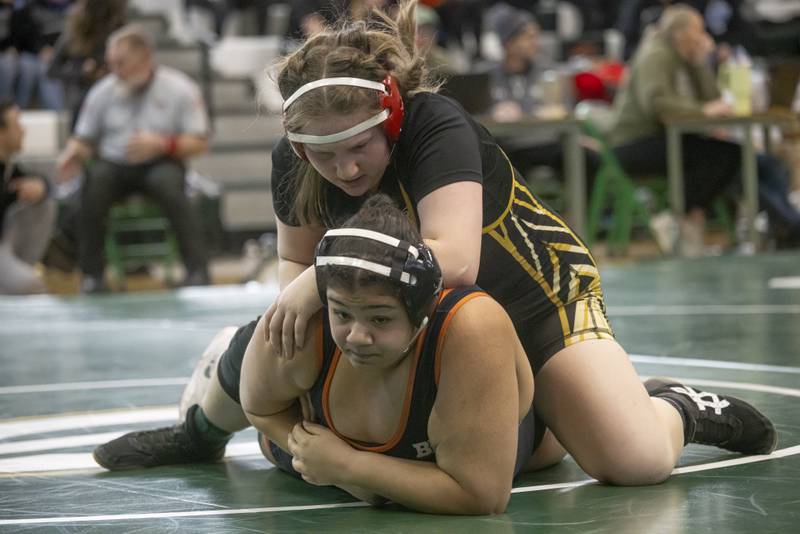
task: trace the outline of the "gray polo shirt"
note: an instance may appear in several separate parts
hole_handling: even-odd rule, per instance
[[[76,136],[94,145],[100,158],[119,163],[127,163],[125,152],[130,137],[137,131],[149,131],[165,135],[193,134],[203,136],[208,135],[209,124],[200,89],[194,81],[181,72],[166,66],[157,66],[153,78],[148,85],[140,91],[130,92],[114,74],[107,75],[92,87],[81,109],[75,132]]]

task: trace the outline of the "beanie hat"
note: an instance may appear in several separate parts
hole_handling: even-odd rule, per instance
[[[506,4],[497,4],[489,16],[489,26],[497,35],[503,47],[530,23],[536,25],[536,20],[530,12],[512,7]]]

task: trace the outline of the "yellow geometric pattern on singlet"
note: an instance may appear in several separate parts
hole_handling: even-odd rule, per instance
[[[608,328],[602,309],[599,272],[588,249],[560,217],[541,204],[518,178],[517,173],[507,157],[503,154],[512,173],[513,184],[506,207],[496,220],[482,229],[482,233],[491,237],[512,257],[541,289],[558,313],[566,344],[572,344],[570,336],[576,332],[581,332],[593,327]],[[417,221],[413,203],[402,184],[398,182],[409,219],[416,225]],[[566,305],[584,297],[585,302],[579,302],[571,326],[567,314]],[[537,249],[531,236],[535,231],[538,242],[546,242],[545,250]],[[562,268],[569,268],[567,287],[562,287]],[[564,261],[561,256],[572,253],[578,257],[569,261]],[[543,265],[546,261],[553,268],[550,277]],[[521,251],[512,236],[522,240],[524,247]],[[524,211],[530,212],[535,217],[520,217]],[[582,289],[581,278],[585,282]],[[540,256],[546,254],[546,259]]]
[[[518,178],[515,170],[506,156],[513,178],[513,185],[506,208],[496,220],[483,228],[483,232],[495,240],[524,270],[539,286],[549,300],[557,308],[564,335],[581,331],[597,322],[591,301],[578,306],[573,326],[569,324],[566,309],[566,305],[593,293],[600,294],[600,277],[591,253],[560,217],[541,204]],[[562,287],[562,268],[569,269],[567,288]],[[525,244],[522,252],[512,238],[512,231]],[[562,263],[565,254],[575,254],[577,258]],[[547,260],[552,268],[550,274],[542,265]],[[546,242],[546,247],[536,247],[533,241]],[[530,212],[534,217],[522,217],[524,211]],[[533,231],[538,235],[535,241],[532,237]],[[546,259],[540,256],[547,253]],[[581,278],[584,282],[582,289]]]

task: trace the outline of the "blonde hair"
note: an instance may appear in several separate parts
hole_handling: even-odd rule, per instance
[[[300,48],[286,57],[278,64],[276,81],[284,101],[306,83],[324,78],[344,76],[380,81],[390,74],[396,79],[401,95],[405,99],[419,92],[436,92],[438,87],[426,68],[424,59],[415,46],[416,29],[415,16],[416,0],[401,2],[394,17],[379,9],[373,9],[369,18],[363,21],[343,20],[308,38]],[[363,110],[376,113],[380,111],[379,99],[375,90],[346,86],[326,86],[301,96],[283,115],[284,126],[288,131],[301,132],[312,121],[334,114],[344,115]],[[325,201],[325,189],[332,186],[306,161],[300,161],[294,170],[291,188],[295,193],[293,212],[301,224],[320,224],[330,219]]]
[[[688,27],[692,20],[698,17],[702,18],[702,14],[694,8],[686,4],[678,4],[671,5],[664,9],[657,23],[656,33],[674,44],[678,36],[679,32]]]

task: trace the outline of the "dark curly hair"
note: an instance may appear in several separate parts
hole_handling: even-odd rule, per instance
[[[405,213],[401,211],[390,197],[384,194],[374,194],[367,199],[357,213],[347,220],[341,227],[367,229],[385,234],[413,244],[420,243],[422,238]],[[366,287],[375,288],[402,299],[403,283],[364,269],[358,269],[347,266],[330,265],[325,267],[324,275],[327,285],[350,292]],[[335,238],[327,252],[330,256],[344,256],[355,257],[383,265],[392,265],[396,250],[384,244],[363,238],[342,236]]]

